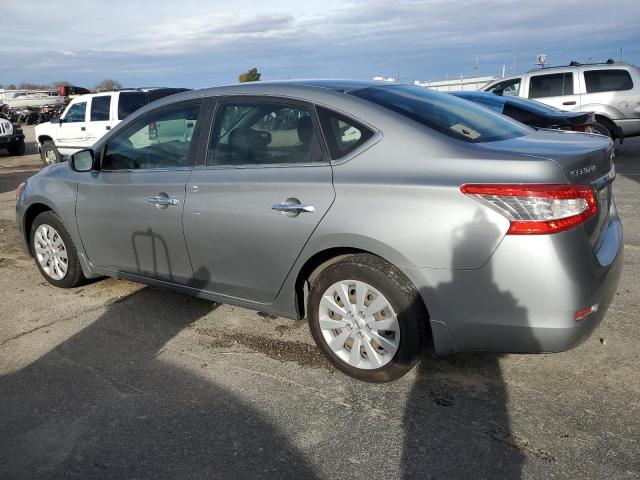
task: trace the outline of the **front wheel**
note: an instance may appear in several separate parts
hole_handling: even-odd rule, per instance
[[[378,257],[367,254],[354,254],[331,265],[321,272],[312,284],[308,304],[308,313],[310,329],[316,343],[333,365],[346,374],[360,380],[371,382],[387,382],[399,378],[408,372],[419,358],[422,346],[422,335],[427,319],[426,311],[417,291],[407,278],[393,266]]]
[[[60,163],[62,157],[55,145],[53,141],[46,141],[42,143],[41,152],[41,157],[42,161],[45,166]]]
[[[21,142],[8,148],[8,151],[11,156],[20,156],[24,155],[25,151],[25,142]]]
[[[78,255],[67,230],[61,219],[54,212],[48,211],[38,215],[32,224],[30,240],[31,250],[39,270],[48,282],[58,287],[65,288],[72,288],[80,285],[86,281],[79,260]]]

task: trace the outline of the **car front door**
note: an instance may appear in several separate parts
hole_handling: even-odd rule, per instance
[[[69,155],[86,147],[86,128],[87,106],[87,101],[78,101],[78,102],[70,104],[63,116],[61,117],[56,134],[56,146],[62,155]]]
[[[538,101],[559,109],[571,111],[580,109],[580,100],[578,78],[573,71],[555,71],[552,73],[539,73],[528,75],[527,88],[526,96],[530,99]]]
[[[240,99],[219,101],[205,163],[195,168],[187,184],[184,223],[185,238],[194,270],[194,284],[200,288],[229,296],[267,303],[274,300],[287,275],[308,239],[335,199],[331,165],[323,151],[314,111],[310,105],[293,101],[261,98],[252,100]]]
[[[185,102],[151,112],[134,121],[106,144],[102,153],[101,169],[85,177],[78,184],[76,214],[83,245],[90,262],[100,267],[181,284],[187,283],[192,279],[193,273],[187,252],[182,229],[182,219],[185,197],[185,185],[193,167],[196,141],[192,142],[201,109],[200,102]]]
[[[110,130],[111,126],[111,113],[112,96],[109,94],[92,97],[89,106],[89,118],[86,127],[86,135],[85,144],[88,148],[94,144]]]

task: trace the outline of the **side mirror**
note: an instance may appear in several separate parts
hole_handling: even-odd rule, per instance
[[[87,150],[82,150],[72,155],[69,162],[71,169],[78,172],[87,172],[93,170],[94,158],[94,152],[90,149],[85,149]]]

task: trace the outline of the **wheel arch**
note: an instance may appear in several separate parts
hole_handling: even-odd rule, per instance
[[[331,247],[317,252],[307,259],[299,270],[297,274],[295,285],[295,293],[296,307],[298,318],[304,318],[306,315],[308,291],[310,286],[313,281],[323,270],[347,256],[354,254],[367,254],[379,258],[399,271],[414,287],[418,291],[420,300],[425,310],[426,314],[425,323],[424,327],[427,332],[427,341],[432,342],[432,334],[429,319],[430,317],[428,308],[422,295],[419,287],[407,272],[399,265],[382,255],[370,250],[354,247]]]
[[[595,113],[595,120],[600,123],[606,126],[611,132],[614,140],[622,137],[619,127],[609,117],[605,115],[600,113]]]
[[[50,135],[42,134],[44,135],[39,135],[37,138],[38,143],[41,145],[46,141],[51,141],[55,143],[53,139]]]
[[[24,227],[24,233],[30,256],[34,256],[33,255],[31,244],[31,232],[32,226],[36,217],[40,214],[49,211],[55,211],[50,207],[43,203],[35,203],[30,205],[25,212],[23,221]]]

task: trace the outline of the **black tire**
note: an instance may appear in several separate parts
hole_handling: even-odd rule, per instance
[[[7,149],[10,155],[13,156],[20,156],[24,155],[25,151],[25,142],[21,142],[16,145],[12,146]]]
[[[310,330],[318,347],[334,366],[345,374],[362,381],[380,383],[392,381],[401,377],[411,370],[419,358],[423,346],[428,316],[419,294],[411,282],[395,267],[377,256],[366,254],[352,254],[329,266],[316,277],[310,290],[307,308]],[[322,333],[319,321],[320,302],[325,292],[334,284],[343,280],[364,281],[385,296],[397,314],[400,331],[399,347],[391,360],[380,368],[372,369],[357,368],[340,359],[330,348]]]
[[[602,122],[600,121],[596,121],[592,126],[594,133],[597,133],[601,135],[608,136],[608,137],[613,139],[613,134],[609,127]]]
[[[62,288],[71,288],[84,284],[86,280],[81,267],[76,249],[64,224],[60,218],[53,211],[48,211],[40,214],[36,217],[31,227],[30,236],[30,247],[38,268],[45,279],[54,286]],[[35,242],[35,235],[39,226],[44,224],[53,227],[59,234],[62,240],[67,256],[67,273],[60,279],[54,279],[44,270],[37,258]]]
[[[62,157],[55,145],[53,141],[44,141],[41,147],[41,157],[42,161],[45,166],[50,165],[61,162]],[[48,158],[54,161],[47,160]]]

